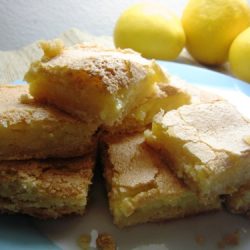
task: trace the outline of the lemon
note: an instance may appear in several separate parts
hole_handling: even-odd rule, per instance
[[[114,31],[114,42],[116,47],[123,48],[131,48],[141,53],[145,57],[150,58],[171,60],[177,57],[185,45],[185,35],[180,19],[171,12],[164,6],[154,3],[141,3],[135,5],[124,11],[116,23]]]
[[[229,53],[229,59],[230,67],[234,75],[243,80],[250,82],[250,28],[247,28],[246,30],[239,34],[232,44]]]
[[[190,0],[184,10],[182,18],[182,22],[186,35],[186,46],[189,52],[195,59],[201,63],[209,65],[218,65],[224,63],[227,59],[230,46],[236,36],[250,25],[250,10],[246,0]]]

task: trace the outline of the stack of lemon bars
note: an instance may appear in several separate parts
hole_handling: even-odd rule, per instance
[[[123,50],[104,48],[87,43],[66,48],[60,40],[40,43],[45,55],[40,60],[33,63],[25,76],[26,85],[0,85],[0,211],[11,213],[22,213],[42,218],[57,218],[67,214],[83,214],[87,203],[88,192],[97,158],[101,159],[103,174],[106,184],[110,209],[116,225],[122,227],[143,223],[178,218],[221,209],[222,205],[235,213],[249,214],[250,208],[250,123],[237,111],[235,107],[220,97],[197,89],[169,75],[154,61],[145,59],[130,49]]]

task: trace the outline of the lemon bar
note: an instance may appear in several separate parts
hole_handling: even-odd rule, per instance
[[[233,213],[246,215],[246,216],[250,217],[250,182],[248,182],[248,183],[244,185],[237,191],[230,196],[229,195],[226,199],[226,205],[229,210]]]
[[[151,124],[154,116],[161,110],[168,111],[179,107],[186,104],[190,104],[192,99],[191,95],[190,95],[186,89],[177,87],[177,85],[167,82],[158,83],[155,87],[154,94],[150,97],[143,103],[133,109],[125,118],[122,123],[115,127],[110,131],[112,133],[129,134],[145,130],[146,127]]]
[[[95,162],[94,155],[90,154],[80,158],[76,158],[59,160],[48,160],[40,161],[36,160],[20,161],[4,161],[0,162],[0,211],[3,213],[21,213],[45,219],[50,218],[56,218],[70,214],[78,214],[82,215],[84,213],[87,202],[88,189],[93,175],[93,170]]]
[[[28,84],[23,85],[0,85],[0,160],[42,159],[52,157],[57,157],[61,158],[81,156],[86,153],[90,152],[95,146],[95,140],[94,135],[98,125],[91,123],[87,123],[77,120],[66,114],[51,107],[35,103],[33,99],[28,97]]]
[[[94,121],[98,124],[109,127],[122,122],[123,118],[136,106],[144,102],[146,98],[152,95],[157,82],[167,82],[167,76],[155,62],[144,59],[137,53],[129,49],[121,50],[103,48],[89,44],[76,45],[72,47],[64,48],[62,44],[58,42],[53,41],[49,43],[42,43],[42,47],[44,51],[44,55],[40,61],[33,63],[25,76],[25,80],[30,84],[30,93],[38,101],[52,104],[65,111],[85,121]]]
[[[105,138],[102,146],[104,151],[103,158],[104,171],[108,192],[110,210],[114,218],[114,222],[117,226],[122,227],[148,222],[160,221],[169,219],[180,218],[190,215],[201,213],[207,211],[220,209],[220,202],[217,198],[207,204],[202,203],[194,192],[190,191],[187,187],[170,172],[168,164],[161,161],[159,155],[147,146],[144,142],[144,137],[142,133],[121,138],[117,137],[110,138]]]
[[[165,114],[161,113],[155,117],[152,127],[152,131],[148,131],[145,133],[148,143],[162,152],[165,157],[172,162],[172,169],[178,177],[183,179],[187,185],[205,199],[224,194],[230,194],[236,191],[242,185],[250,180],[250,145],[247,139],[250,134],[250,123],[245,119],[242,116],[233,105],[225,101],[218,101],[210,103],[186,105],[176,110],[171,111]]]
[[[201,89],[185,82],[177,77],[168,75],[169,81],[156,84],[154,94],[143,103],[138,106],[131,111],[125,118],[122,123],[117,126],[112,128],[111,133],[124,134],[124,133],[129,134],[145,130],[146,127],[152,123],[154,116],[162,110],[166,112],[171,110],[176,109],[184,105],[190,104],[207,103],[212,103],[223,99],[221,97],[215,94],[206,90]]]

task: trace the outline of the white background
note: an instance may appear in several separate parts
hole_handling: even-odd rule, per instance
[[[112,35],[115,22],[123,10],[132,4],[143,1],[135,0],[0,0],[0,50],[15,49],[39,39],[48,39],[53,38],[70,28],[75,27],[83,31],[86,31],[95,35]],[[159,0],[153,2],[160,2],[164,4],[175,12],[180,16],[188,0]]]
[[[47,39],[55,37],[70,28],[75,27],[96,35],[112,35],[115,22],[123,10],[134,3],[143,1],[129,0],[0,0],[0,50],[15,49],[31,42],[42,38]],[[158,2],[164,3],[166,5],[171,9],[180,14],[185,5],[188,0],[159,0]]]

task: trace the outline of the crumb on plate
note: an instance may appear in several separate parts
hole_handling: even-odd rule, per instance
[[[195,240],[198,245],[203,246],[205,243],[205,239],[204,235],[200,234],[198,234],[197,236],[196,234]]]
[[[240,242],[240,237],[239,230],[237,230],[231,233],[226,234],[218,243],[218,247],[219,249],[223,249],[228,246],[238,246]]]
[[[97,248],[97,249],[102,250],[114,250],[116,249],[116,245],[114,240],[112,236],[112,235],[105,233],[101,233],[103,234],[99,234],[96,240]]]

